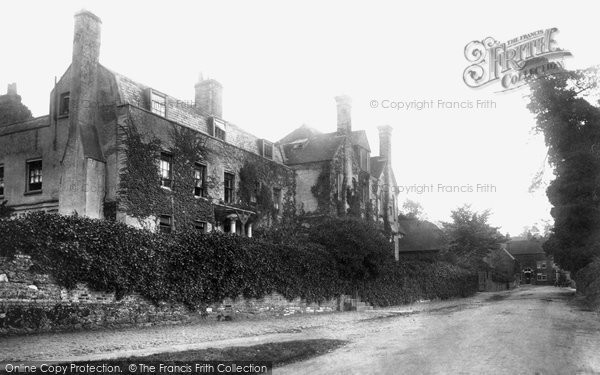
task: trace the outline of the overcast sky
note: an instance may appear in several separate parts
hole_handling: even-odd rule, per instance
[[[0,61],[0,89],[5,91],[7,83],[16,82],[24,103],[38,116],[47,114],[49,95],[55,76],[60,76],[70,63],[74,13],[84,7],[103,19],[100,63],[111,69],[183,100],[192,100],[199,72],[221,81],[224,87],[224,118],[261,137],[277,140],[303,123],[325,132],[336,131],[335,95],[347,94],[353,97],[353,129],[366,129],[374,156],[378,154],[377,125],[390,124],[393,128],[393,167],[401,190],[414,185],[434,185],[434,192],[401,195],[400,201],[410,198],[421,202],[430,221],[449,220],[450,210],[469,202],[476,210],[492,209],[491,223],[516,236],[527,225],[551,218],[544,188],[532,194],[527,191],[534,174],[544,167],[546,151],[542,137],[531,132],[534,120],[526,108],[525,90],[497,94],[499,85],[478,89],[467,88],[461,77],[468,64],[463,54],[465,44],[491,36],[502,42],[541,29],[556,27],[561,31],[556,37],[559,46],[574,53],[567,63],[567,68],[581,68],[600,63],[600,49],[596,47],[590,25],[596,25],[597,15],[591,11],[566,12],[565,2],[541,1],[503,1],[486,8],[481,1],[457,2],[329,2],[304,0],[295,2],[273,1],[118,1],[5,2],[0,16],[3,55]],[[434,101],[435,107],[419,110],[399,110],[371,107],[371,101]],[[438,102],[470,102],[493,100],[495,109],[438,109]],[[450,193],[438,191],[439,186],[471,186],[475,191],[478,184],[494,185],[495,192]],[[546,178],[553,176],[546,166]]]

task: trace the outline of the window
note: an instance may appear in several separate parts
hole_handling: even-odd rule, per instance
[[[42,190],[42,160],[35,160],[27,162],[27,192],[37,192]]]
[[[225,141],[226,137],[226,123],[223,121],[219,119],[212,117],[208,119],[208,131],[210,135]]]
[[[172,187],[172,155],[165,153],[161,153],[160,165],[160,169],[161,185],[162,186],[170,188]]]
[[[0,166],[0,197],[4,196],[4,167],[1,163]]]
[[[159,231],[162,233],[171,233],[172,231],[172,217],[169,215],[161,215],[159,219]]]
[[[536,276],[536,280],[539,281],[547,281],[547,276],[546,274],[538,273]]]
[[[230,173],[225,172],[224,175],[224,201],[227,203],[233,203],[234,197],[233,199],[234,185],[234,175]]]
[[[59,116],[68,116],[69,112],[70,94],[70,92],[67,92],[60,95],[59,110]]]
[[[194,195],[197,197],[206,197],[207,193],[206,188],[206,166],[201,164],[196,163],[194,169]]]
[[[281,189],[279,188],[273,188],[273,194],[274,208],[279,212],[281,208]]]
[[[541,264],[541,269],[546,269],[547,265],[546,266],[546,261],[542,261]]]
[[[263,139],[261,143],[262,149],[262,156],[269,159],[273,159],[273,143],[270,142]]]
[[[194,223],[194,228],[203,233],[205,233],[207,229],[207,224],[205,221],[195,220]]]
[[[152,112],[164,117],[166,117],[166,96],[160,94],[152,90],[151,93],[151,108]]]
[[[254,204],[258,203],[257,202],[257,199],[261,186],[260,182],[256,181],[254,189],[251,193],[250,198],[250,202]]]

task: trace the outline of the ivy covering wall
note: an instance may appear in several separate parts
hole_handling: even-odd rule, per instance
[[[132,111],[126,126],[122,127],[120,141],[123,156],[121,162],[118,205],[118,210],[138,219],[141,224],[148,218],[163,215],[172,215],[175,231],[192,229],[196,220],[217,225],[213,205],[220,204],[255,212],[252,220],[258,225],[268,225],[286,215],[293,215],[295,183],[294,172],[285,166],[203,134],[141,111]],[[172,156],[172,184],[168,190],[160,186],[159,163],[161,152],[166,152]],[[206,165],[205,182],[206,195],[200,198],[193,195],[195,182],[193,171],[196,164]],[[224,203],[223,175],[225,171],[235,174],[234,202]],[[280,189],[281,197],[279,208],[275,210],[273,188]]]
[[[310,301],[321,301],[343,294],[357,294],[364,299],[377,305],[401,304],[425,298],[444,298],[473,294],[477,288],[477,278],[462,268],[443,262],[394,262],[390,255],[380,234],[373,238],[374,230],[350,219],[330,219],[323,227],[313,226],[307,230],[278,232],[274,230],[258,238],[249,238],[216,232],[208,233],[189,231],[167,235],[134,228],[118,222],[35,212],[24,217],[0,221],[0,256],[10,258],[18,254],[29,254],[38,272],[51,274],[61,286],[72,288],[78,283],[84,283],[94,290],[116,293],[117,297],[137,292],[152,301],[181,302],[192,309],[238,296],[261,297],[276,292],[290,299],[300,297]]]

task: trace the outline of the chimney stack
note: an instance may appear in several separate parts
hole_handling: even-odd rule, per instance
[[[391,139],[392,127],[388,125],[378,126],[379,134],[380,145],[379,147],[380,151],[379,152],[381,157],[383,157],[388,161],[388,165],[391,165]]]
[[[12,84],[8,84],[7,93],[7,95],[17,96],[18,95],[17,90],[17,84],[15,83],[10,83]]]
[[[222,96],[223,88],[220,82],[213,79],[204,79],[201,75],[199,81],[195,86],[195,106],[202,112],[207,115],[216,117],[222,119],[223,114],[222,111]]]
[[[337,107],[337,130],[338,134],[350,134],[352,130],[351,121],[351,116],[352,100],[349,96],[345,95],[335,96]]]
[[[75,21],[72,62],[71,67],[70,106],[70,128],[94,125],[97,100],[97,81],[100,49],[101,37],[101,19],[87,10],[82,10],[74,15]]]

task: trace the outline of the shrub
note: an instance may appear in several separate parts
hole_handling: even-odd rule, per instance
[[[19,253],[28,254],[40,272],[51,274],[61,286],[71,288],[82,282],[96,290],[115,293],[118,298],[130,293],[136,292],[155,302],[161,301],[178,302],[192,308],[240,296],[260,298],[274,291],[289,299],[300,297],[312,302],[356,292],[369,302],[382,306],[410,302],[424,298],[445,298],[470,294],[477,286],[468,272],[449,263],[410,261],[399,263],[392,261],[390,245],[375,228],[357,220],[328,219],[293,240],[278,233],[274,236],[264,235],[259,240],[215,232],[207,233],[187,231],[166,235],[133,228],[118,222],[52,214],[34,213],[20,218],[0,220],[0,256],[11,257]],[[277,242],[268,239],[279,238]]]

